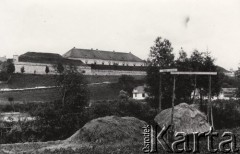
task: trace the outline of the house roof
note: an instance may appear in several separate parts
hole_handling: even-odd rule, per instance
[[[80,58],[93,59],[110,60],[119,61],[140,62],[144,62],[144,61],[131,53],[116,52],[112,51],[95,50],[89,49],[81,49],[73,48],[62,56],[69,58]]]
[[[139,86],[133,89],[133,93],[145,93],[145,89],[144,91],[145,87],[143,86]]]
[[[19,61],[22,62],[26,62],[39,63],[50,64],[54,64],[61,63],[67,65],[83,65],[85,64],[81,61],[79,60],[74,60],[63,58],[61,55],[53,53],[49,53],[33,52],[28,52],[19,56]]]

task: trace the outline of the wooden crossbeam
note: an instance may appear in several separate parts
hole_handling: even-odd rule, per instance
[[[170,74],[175,75],[217,75],[217,72],[170,72]]]

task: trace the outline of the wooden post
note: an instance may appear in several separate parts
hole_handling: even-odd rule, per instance
[[[197,82],[197,78],[195,74],[194,79],[194,90],[192,102],[193,104],[195,100],[196,86]]]
[[[162,101],[161,103],[162,97],[162,80],[161,82],[162,79],[161,74],[160,72],[159,81],[159,114],[161,112],[162,108]]]
[[[209,81],[208,85],[209,83],[208,88],[208,103],[207,108],[208,106],[207,111],[207,115],[209,124],[211,125],[211,115],[210,111],[211,113],[210,107],[211,109],[211,99],[210,101],[211,97],[211,78],[209,75]]]
[[[175,130],[173,118],[174,118],[174,107],[175,93],[175,85],[176,79],[174,74],[173,79],[173,88],[172,101],[172,105],[171,120],[171,124],[172,128],[171,126],[170,136],[170,140],[173,141],[174,137],[174,130]]]
[[[173,121],[174,111],[174,107],[175,93],[175,81],[176,83],[175,74],[173,77],[173,89],[172,102],[172,107],[171,120],[171,125],[173,126],[174,125]]]
[[[161,73],[174,72],[178,71],[177,70],[176,68],[173,68],[169,69],[160,69],[159,72],[160,74],[159,79],[160,77],[159,86],[159,112],[161,112],[162,108],[162,77]]]
[[[211,123],[210,123],[212,127],[214,127],[213,120],[213,115],[212,111],[213,113],[212,108],[211,95],[211,75],[209,75],[209,93],[208,102],[210,107],[209,111],[210,109],[209,116],[209,122],[211,118]]]

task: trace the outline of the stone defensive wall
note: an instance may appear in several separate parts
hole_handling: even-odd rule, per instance
[[[126,66],[110,65],[93,65],[95,64],[91,65],[91,75],[114,75],[112,76],[117,75],[115,76],[120,75],[141,75],[145,76],[146,74],[146,68],[148,67],[144,66]]]

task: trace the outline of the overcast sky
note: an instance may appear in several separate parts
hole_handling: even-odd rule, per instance
[[[171,40],[176,56],[181,47],[189,54],[195,49],[202,51],[209,50],[216,59],[217,64],[228,69],[232,68],[237,69],[240,62],[240,0],[138,0],[40,0],[0,0],[0,56],[5,56],[10,57],[14,54],[20,55],[28,51],[45,52],[50,52],[63,54],[74,47],[78,48],[95,49],[124,52],[130,52],[145,60],[148,56],[150,47],[154,44],[154,40],[159,36]]]

